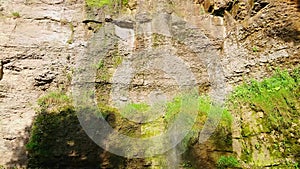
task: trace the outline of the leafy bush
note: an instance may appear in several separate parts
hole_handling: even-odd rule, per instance
[[[217,168],[220,169],[232,168],[237,167],[239,166],[239,162],[238,161],[235,157],[229,156],[221,156],[217,163]]]

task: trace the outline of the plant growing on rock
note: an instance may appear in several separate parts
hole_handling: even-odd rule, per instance
[[[300,105],[299,99],[300,97],[300,68],[297,68],[290,72],[286,71],[276,70],[274,75],[271,77],[261,81],[253,80],[247,84],[246,83],[236,88],[236,89],[230,97],[229,104],[230,109],[236,114],[241,116],[245,115],[245,112],[249,112],[252,114],[249,118],[241,120],[241,135],[246,138],[253,137],[262,133],[267,133],[267,137],[270,137],[269,142],[265,143],[272,159],[292,158],[292,159],[296,157],[300,150],[300,146],[296,143],[300,139],[297,133],[300,129],[299,127]],[[240,159],[248,163],[254,163],[257,161],[253,156],[253,150],[261,149],[259,145],[247,143],[243,147],[243,154]]]
[[[19,12],[12,12],[13,19],[14,18],[20,18],[21,16]]]
[[[217,168],[220,169],[234,168],[239,166],[239,162],[238,161],[235,157],[231,156],[221,156],[217,163]]]
[[[38,105],[41,107],[38,111],[37,116],[34,123],[32,127],[31,134],[29,141],[26,145],[26,147],[29,153],[29,165],[28,163],[29,168],[33,167],[34,168],[39,167],[42,165],[49,164],[48,161],[55,160],[55,154],[59,151],[64,151],[62,150],[56,150],[52,148],[56,146],[57,141],[52,138],[55,133],[59,133],[61,132],[56,130],[64,128],[64,126],[74,122],[77,120],[71,100],[65,93],[58,91],[53,91],[46,95],[39,98],[38,101]]]
[[[128,0],[86,0],[86,2],[87,6],[92,7],[96,7],[100,8],[104,6],[122,5],[124,5],[128,4]]]
[[[252,49],[253,52],[258,52],[258,49],[255,45]]]

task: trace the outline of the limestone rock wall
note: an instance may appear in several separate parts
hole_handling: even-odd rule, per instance
[[[52,1],[34,0],[0,0],[0,58],[3,62],[4,72],[3,78],[0,82],[0,165],[26,164],[26,157],[25,144],[28,138],[28,134],[34,117],[37,98],[43,94],[45,90],[50,90],[53,88],[66,88],[70,80],[75,57],[81,54],[84,50],[86,42],[84,36],[84,26],[81,22],[85,16],[84,9],[84,1],[80,0],[56,0]]]
[[[28,133],[34,117],[37,98],[46,92],[56,88],[67,89],[71,80],[75,59],[85,54],[88,40],[99,29],[99,25],[94,23],[83,24],[82,20],[91,19],[102,22],[106,19],[119,19],[119,21],[127,21],[130,16],[137,20],[143,21],[142,28],[147,28],[145,17],[135,18],[133,16],[143,9],[154,9],[156,2],[163,2],[173,9],[165,11],[168,15],[177,16],[191,25],[190,29],[205,35],[218,55],[214,61],[214,67],[222,67],[222,73],[218,74],[216,69],[211,69],[213,78],[209,78],[206,69],[210,58],[206,57],[202,64],[194,63],[193,71],[202,70],[204,74],[199,73],[197,77],[198,83],[202,87],[201,92],[205,93],[210,91],[218,81],[210,81],[221,77],[225,95],[232,90],[234,86],[241,83],[245,80],[252,78],[261,79],[269,76],[274,69],[278,67],[290,69],[299,64],[299,37],[300,26],[299,10],[295,1],[273,0],[259,0],[239,1],[229,0],[167,1],[151,1],[143,2],[144,6],[139,6],[139,1],[130,0],[127,9],[119,15],[106,16],[102,10],[92,10],[86,13],[84,0],[0,0],[0,58],[3,62],[4,72],[3,78],[0,83],[0,165],[10,166],[26,164],[26,153],[24,145],[28,138]],[[197,37],[189,34],[191,40],[184,45],[203,52],[201,44],[196,44],[201,36]],[[240,135],[234,131],[233,150],[239,154]],[[152,79],[155,84],[164,83],[165,77],[156,76],[160,79]],[[164,44],[166,40],[162,37],[156,37],[157,45]],[[137,84],[144,81],[137,75],[135,80]],[[181,27],[182,22],[175,20],[174,23]],[[133,44],[139,47],[143,47],[141,42]],[[158,24],[157,30],[166,31]],[[191,53],[187,60],[193,62]],[[141,90],[146,87],[141,85],[137,87]],[[237,129],[242,121],[237,120]],[[138,94],[133,93],[133,97]]]

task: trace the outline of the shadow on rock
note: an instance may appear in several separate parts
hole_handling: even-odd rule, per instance
[[[36,118],[32,128],[30,139],[26,146],[28,151],[28,168],[123,168],[125,159],[107,152],[94,143],[86,134],[82,128],[72,107],[66,107],[58,112],[52,112],[50,113],[46,110],[42,111]]]
[[[18,167],[22,167],[26,166],[27,160],[26,148],[25,145],[28,141],[28,137],[31,127],[32,126],[29,126],[25,128],[25,132],[24,133],[20,133],[19,131],[19,136],[13,139],[14,140],[8,139],[5,145],[7,147],[16,147],[12,149],[12,158],[9,162],[5,164],[8,167],[13,167],[11,168]]]

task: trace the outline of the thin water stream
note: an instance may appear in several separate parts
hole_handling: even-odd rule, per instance
[[[169,0],[158,0],[149,2],[139,1],[137,9],[135,29],[120,28],[119,26],[115,26],[116,35],[123,39],[123,43],[119,45],[124,46],[128,51],[130,56],[134,56],[134,52],[138,51],[134,48],[141,42],[136,40],[138,36],[143,36],[143,50],[148,51],[150,56],[153,49],[153,33],[158,34],[166,37],[170,37],[181,41],[199,56],[200,59],[205,63],[209,80],[211,85],[210,95],[214,105],[217,107],[222,107],[226,96],[225,87],[225,79],[220,59],[219,53],[211,41],[205,35],[199,27],[199,25],[206,23],[200,20],[197,26],[197,19],[194,19],[192,24],[176,15],[173,10]],[[164,168],[175,169],[180,167],[181,159],[181,155],[184,151],[181,146],[176,146],[163,155],[161,155],[151,158],[153,164],[157,165],[157,161],[160,161],[159,166]],[[211,110],[208,118],[211,119],[205,124],[204,128],[200,134],[199,143],[205,142],[215,130],[221,117],[221,112],[217,112],[221,109]],[[132,76],[124,76],[124,73],[129,75],[133,73],[128,71],[132,69],[124,69],[125,72],[123,72],[124,82],[129,84]],[[175,144],[180,141],[175,133],[170,140]],[[163,43],[167,44],[165,47],[172,49],[172,43],[167,40]],[[153,129],[158,133],[163,131],[165,127]],[[123,96],[113,96],[117,102]],[[193,8],[190,3],[186,3],[188,9]],[[202,25],[205,27],[213,27],[212,22],[206,22],[211,24],[210,26]],[[121,88],[115,88],[117,92]],[[151,5],[152,11],[148,10]]]
[[[117,47],[119,55],[123,56],[121,64],[117,66],[110,80],[111,85],[110,98],[111,105],[119,108],[132,102],[144,102],[149,103],[149,96],[158,91],[163,98],[169,101],[181,90],[196,88],[206,75],[211,85],[210,94],[214,104],[222,108],[226,93],[224,90],[225,86],[225,79],[220,62],[220,56],[214,44],[203,32],[200,26],[185,20],[174,12],[169,0],[158,0],[156,1],[139,1],[136,15],[122,18],[106,25],[95,35],[90,45],[90,50],[87,57],[83,57],[81,63],[88,65],[88,62],[95,64],[99,63],[99,56],[102,60],[108,52]],[[136,138],[132,139],[126,136],[120,137],[120,147],[127,147],[127,149],[120,150],[114,147],[114,142],[107,145],[104,140],[98,141],[104,144],[104,148],[111,148],[113,152],[126,157],[144,157],[151,162],[152,168],[162,168],[175,169],[180,168],[182,164],[181,154],[186,150],[179,144],[187,133],[190,128],[185,126],[185,122],[179,123],[175,124],[166,137],[162,137],[152,142],[145,142],[145,140],[139,143],[131,140],[137,140]],[[206,141],[215,129],[221,116],[219,110],[211,110],[209,116],[210,120],[205,125],[200,135],[199,143]],[[141,133],[147,133],[151,128],[151,132],[160,135],[165,132],[166,126],[163,119],[157,121],[163,124],[151,123],[143,123],[146,121],[140,121],[141,127]],[[88,67],[82,75],[81,80],[88,82],[96,81],[91,73],[93,68]],[[103,136],[98,136],[95,131],[89,131],[92,135],[93,139],[105,137]],[[134,81],[136,74],[142,70],[141,76]],[[196,71],[201,67],[205,67],[202,73]],[[143,118],[130,118],[136,122]],[[104,130],[109,132],[108,125]],[[160,117],[153,114],[156,119]],[[105,136],[112,135],[107,132]],[[133,90],[139,91],[132,94]],[[146,119],[154,120],[151,117]],[[134,147],[131,151],[129,147]],[[213,22],[204,22],[210,24]]]

